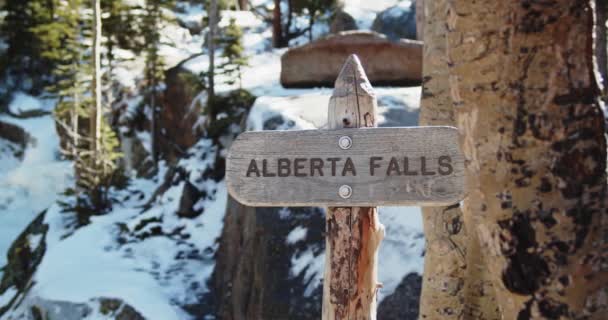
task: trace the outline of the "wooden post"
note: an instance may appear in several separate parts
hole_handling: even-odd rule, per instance
[[[326,222],[326,251],[323,294],[322,320],[334,320],[376,319],[377,291],[379,285],[377,281],[377,252],[384,235],[384,227],[379,221],[376,207],[335,207],[327,209]],[[328,118],[329,129],[377,127],[377,103],[375,94],[357,56],[352,54],[345,63],[335,83],[334,91],[329,103]]]

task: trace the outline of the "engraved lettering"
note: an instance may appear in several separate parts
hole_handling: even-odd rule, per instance
[[[268,171],[267,159],[263,159],[262,164],[262,173],[263,177],[275,177],[276,175],[275,173],[269,172]]]
[[[409,158],[405,157],[404,158],[404,168],[403,175],[418,175],[418,172],[414,171],[410,171],[409,166]]]
[[[317,170],[319,175],[319,176],[323,176],[323,169],[324,163],[322,159],[320,158],[311,158],[310,161],[310,175],[311,177],[315,175],[315,170]]]
[[[336,162],[341,160],[341,158],[327,158],[326,160],[330,162],[331,162],[331,168],[332,176],[336,176]]]
[[[305,158],[298,158],[294,159],[294,176],[299,177],[306,177],[306,173],[299,171],[305,168],[304,164],[302,163],[304,162],[308,159]]]
[[[374,163],[377,161],[379,161],[383,159],[383,157],[371,157],[370,160],[370,175],[373,176],[374,176],[374,169],[379,168],[380,168],[380,164]]]
[[[278,169],[277,175],[280,177],[288,177],[291,173],[291,160],[286,158],[279,158],[277,167]]]
[[[422,175],[435,175],[436,173],[432,171],[427,171],[426,166],[426,157],[422,156],[424,157],[420,157],[421,161],[421,171]]]
[[[395,172],[397,176],[401,175],[400,169],[396,157],[392,157],[389,163],[386,174],[387,176],[391,176],[393,171]]]
[[[256,175],[256,177],[260,177],[260,173],[256,163],[255,159],[252,159],[247,170],[246,176],[249,177],[253,173],[257,174]]]
[[[438,166],[439,164],[438,172],[442,175],[449,175],[453,173],[453,167],[451,163],[451,157],[449,156],[440,156],[438,159]]]
[[[342,177],[343,175],[344,177],[349,170],[353,176],[356,176],[356,170],[354,164],[349,156],[346,160],[342,173]]]

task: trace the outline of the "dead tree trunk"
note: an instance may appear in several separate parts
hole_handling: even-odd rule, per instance
[[[326,250],[322,315],[324,320],[359,320],[376,319],[377,290],[379,285],[377,281],[377,252],[384,235],[384,227],[379,221],[376,207],[346,207],[344,208],[328,208],[326,218]],[[351,55],[345,63],[335,83],[334,91],[329,103],[328,124],[330,129],[346,128],[375,127],[377,123],[377,103],[375,94],[356,55]]]
[[[603,116],[597,102],[599,93],[593,71],[592,12],[587,1],[558,0],[551,3],[535,2],[450,0],[448,11],[448,48],[450,89],[458,126],[462,133],[461,145],[466,158],[467,181],[469,190],[463,211],[475,222],[468,226],[468,233],[478,233],[482,253],[495,289],[503,319],[603,319],[607,313],[608,272],[605,263],[608,253],[606,241],[608,217],[606,211],[606,146]]]

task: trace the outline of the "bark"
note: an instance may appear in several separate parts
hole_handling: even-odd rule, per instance
[[[249,1],[247,0],[238,0],[239,11],[240,10],[245,11],[249,10]]]
[[[281,2],[280,0],[274,0],[273,19],[273,48],[279,48],[284,46],[283,34],[281,16],[281,10],[280,6]]]
[[[326,218],[326,251],[322,314],[323,320],[362,319],[376,319],[377,293],[377,252],[384,235],[384,227],[379,221],[376,207],[346,207],[344,208],[328,208]],[[355,55],[351,55],[345,63],[336,81],[334,91],[329,104],[328,125],[330,129],[368,127],[375,127],[377,123],[377,106],[376,97],[359,61]]]
[[[592,12],[585,1],[557,0],[548,5],[543,2],[450,0],[448,11],[448,50],[450,89],[458,126],[462,133],[461,144],[465,156],[469,194],[465,200],[464,215],[474,222],[467,225],[469,233],[477,233],[503,319],[600,319],[606,316],[608,295],[606,196],[606,149],[603,116],[598,104],[598,90],[593,70]]]
[[[218,7],[217,0],[210,0],[209,22],[208,43],[209,58],[208,81],[208,92],[210,104],[213,104],[213,99],[215,95],[214,86],[215,59],[215,37],[217,29]],[[212,122],[215,118],[215,112],[212,112],[210,116]]]
[[[99,153],[101,134],[101,123],[103,111],[102,109],[101,90],[101,67],[100,63],[101,53],[101,17],[100,0],[93,0],[93,46],[92,50],[93,56],[93,85],[92,87],[94,103],[90,116],[91,126],[90,125],[91,138],[94,142],[92,148],[96,158]]]
[[[425,6],[429,6],[426,4],[424,0],[416,0],[415,4],[416,16],[416,39],[419,40],[423,41],[424,37],[425,21],[425,17],[427,14],[425,10]],[[434,17],[434,15],[429,15],[430,17]]]
[[[599,72],[601,76],[601,86],[605,100],[606,100],[608,75],[608,55],[606,43],[607,37],[607,32],[606,23],[608,12],[608,0],[596,0],[594,9],[595,17],[595,53]]]
[[[426,207],[422,209],[426,244],[425,265],[420,310],[421,317],[427,319],[499,319],[491,283],[487,278],[487,269],[482,259],[476,232],[467,232],[467,226],[471,227],[471,216],[464,216],[458,204],[446,207]],[[447,1],[443,0],[425,1],[425,8],[417,10],[417,14],[424,12],[430,18],[425,20],[424,33],[423,82],[419,125],[455,125],[448,75],[446,44]]]
[[[101,17],[100,0],[93,0],[93,37],[92,42],[93,76],[92,89],[93,105],[90,109],[90,128],[89,128],[91,143],[90,142],[91,159],[88,163],[93,165],[93,171],[103,169],[101,154],[101,124],[103,113],[102,105],[101,74]],[[91,193],[91,201],[95,207],[102,207],[104,204],[103,193],[100,185],[88,186],[92,188]],[[92,174],[101,175],[105,173],[97,171]]]

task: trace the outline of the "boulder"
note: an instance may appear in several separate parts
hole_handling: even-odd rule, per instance
[[[302,88],[323,86],[332,87],[345,60],[351,54],[357,54],[361,61],[372,84],[376,86],[387,85],[391,86],[414,85],[420,85],[422,72],[422,42],[414,40],[402,40],[395,42],[391,42],[381,35],[372,32],[348,31],[324,38],[302,46],[290,49],[281,57],[281,84],[287,88]]]
[[[343,31],[358,30],[357,24],[354,18],[349,14],[342,10],[335,11],[335,13],[330,23],[330,33],[335,34]]]
[[[198,76],[183,68],[179,67],[175,67],[167,71],[165,75],[165,80],[166,88],[163,93],[161,112],[159,116],[159,130],[156,132],[158,144],[157,145],[159,154],[170,163],[174,163],[186,150],[194,145],[203,134],[203,113],[205,101],[202,97],[203,86]]]
[[[388,8],[377,15],[372,25],[372,30],[385,35],[392,41],[396,41],[403,38],[408,39],[417,39],[416,24],[416,8],[415,3],[403,2],[402,3]]]

